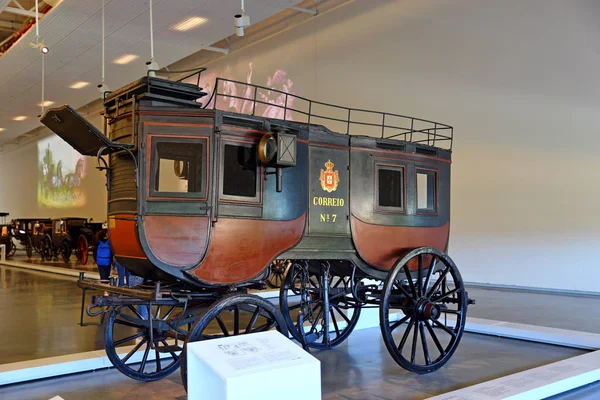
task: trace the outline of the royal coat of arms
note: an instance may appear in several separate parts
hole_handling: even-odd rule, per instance
[[[325,163],[326,170],[320,169],[320,180],[322,189],[330,193],[336,190],[338,186],[340,180],[339,178],[339,174],[337,170],[333,171],[334,163],[329,160]]]

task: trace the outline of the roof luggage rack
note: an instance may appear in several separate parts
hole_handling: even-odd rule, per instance
[[[312,100],[287,92],[271,88],[223,78],[217,78],[214,91],[206,106],[225,111],[230,111],[232,103],[241,104],[241,114],[261,116],[288,121],[298,122],[317,127],[324,126],[331,131],[351,135],[360,135],[405,141],[445,149],[451,150],[453,139],[453,127],[442,123],[408,116],[377,111],[345,107]],[[233,93],[240,93],[244,95],[233,94],[229,89],[234,84],[237,90]],[[278,117],[271,117],[274,113]]]

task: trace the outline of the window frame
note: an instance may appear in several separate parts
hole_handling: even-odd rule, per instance
[[[148,191],[148,200],[207,200],[208,198],[209,183],[208,158],[210,155],[210,142],[209,137],[205,136],[159,135],[148,135],[149,144],[151,155],[149,164]],[[158,170],[160,166],[159,160],[159,156],[157,147],[158,143],[180,143],[195,144],[202,143],[204,147],[203,152],[202,166],[204,172],[202,175],[201,192],[165,192],[155,190]]]
[[[438,184],[439,174],[438,170],[434,169],[419,167],[415,167],[415,206],[416,214],[425,215],[438,215],[439,205],[439,195]],[[434,183],[433,187],[434,191],[433,209],[428,208],[424,209],[419,207],[418,179],[418,173],[433,174],[434,178]]]
[[[387,213],[405,214],[407,209],[407,166],[403,164],[375,163],[375,192],[374,196],[375,202],[375,212]],[[381,206],[379,200],[379,171],[382,170],[402,171],[402,194],[401,199],[402,205],[401,207]]]
[[[263,173],[263,168],[257,156],[256,171],[256,194],[254,197],[250,197],[224,194],[225,163],[225,145],[231,145],[240,147],[253,148],[257,149],[258,145],[257,143],[248,141],[222,140],[221,141],[219,159],[219,202],[251,204],[262,204],[262,182],[264,178]]]

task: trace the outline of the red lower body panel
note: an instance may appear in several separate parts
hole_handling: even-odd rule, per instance
[[[351,227],[353,240],[359,254],[362,258],[370,264],[384,270],[390,270],[398,259],[409,251],[417,247],[428,246],[436,248],[442,251],[446,251],[449,235],[449,223],[438,227],[385,226],[366,223],[351,215]],[[408,266],[413,269],[412,265]]]

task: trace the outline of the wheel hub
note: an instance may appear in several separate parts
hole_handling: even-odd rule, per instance
[[[441,315],[442,311],[440,305],[430,301],[428,298],[423,298],[416,303],[415,310],[415,314],[418,318],[423,320],[428,319],[434,320],[434,321],[438,320]]]

